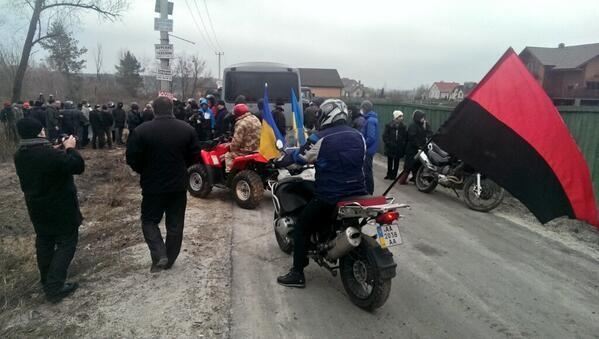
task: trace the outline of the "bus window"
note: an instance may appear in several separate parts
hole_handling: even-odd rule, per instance
[[[268,82],[268,90],[269,100],[273,103],[277,100],[281,100],[288,103],[291,101],[290,97],[292,88],[297,91],[299,80],[297,74],[292,72],[258,72],[232,71],[225,74],[225,101],[229,102],[233,102],[238,95],[244,95],[248,103],[254,103],[264,96],[264,84]]]

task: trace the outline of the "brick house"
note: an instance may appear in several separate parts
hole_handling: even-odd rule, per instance
[[[336,69],[299,68],[300,74],[301,86],[309,88],[314,96],[326,98],[340,98],[342,94],[342,90],[344,87],[338,72]]]
[[[531,73],[539,82],[556,105],[599,105],[599,43],[582,45],[568,46],[561,44],[557,48],[534,47],[527,47],[520,53],[520,57]]]

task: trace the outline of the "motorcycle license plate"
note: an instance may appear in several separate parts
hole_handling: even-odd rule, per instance
[[[390,225],[377,225],[377,240],[383,249],[384,248],[396,246],[402,244],[402,239],[400,234],[398,224],[392,224]]]

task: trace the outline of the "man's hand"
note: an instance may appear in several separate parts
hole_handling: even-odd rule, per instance
[[[71,148],[75,148],[76,146],[76,141],[75,137],[71,135],[63,141],[63,148],[64,146],[65,150]]]

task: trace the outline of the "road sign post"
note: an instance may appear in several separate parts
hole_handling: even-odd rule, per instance
[[[172,74],[170,67],[170,59],[172,59],[174,55],[174,48],[169,42],[169,32],[173,32],[173,20],[168,18],[169,14],[173,14],[173,3],[166,0],[156,0],[155,11],[160,13],[160,17],[155,19],[154,24],[154,28],[156,31],[160,31],[160,44],[155,44],[155,55],[157,59],[160,59],[160,69],[157,70],[156,79],[160,81],[160,94],[169,93],[171,90]]]

